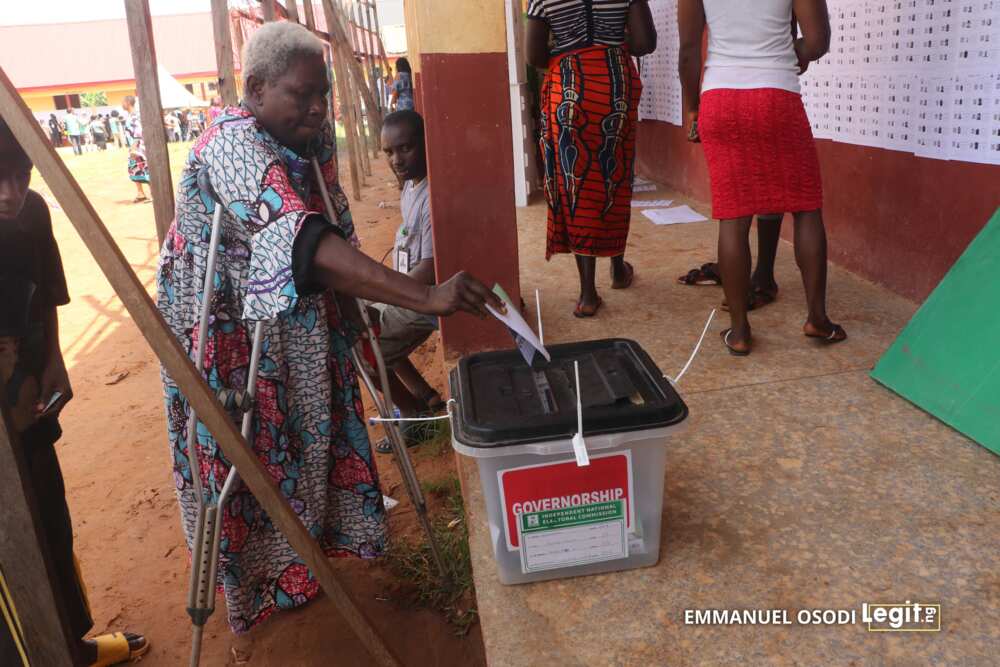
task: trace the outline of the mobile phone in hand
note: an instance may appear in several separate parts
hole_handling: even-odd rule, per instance
[[[61,398],[63,392],[57,391],[52,394],[52,395],[42,411],[42,415],[48,413]]]

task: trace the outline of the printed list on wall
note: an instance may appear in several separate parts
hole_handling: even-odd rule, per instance
[[[992,164],[1000,164],[1000,0],[828,0],[832,32],[831,51],[800,78],[803,99],[816,137],[846,143],[910,152],[922,157]],[[676,0],[650,0],[661,42],[656,55],[643,59],[643,84],[653,90],[644,93],[641,117],[681,124],[680,85],[676,73],[677,51]],[[676,110],[669,95],[676,89]]]
[[[678,71],[679,40],[677,22],[677,0],[651,0],[649,4],[657,33],[657,48],[654,53],[641,59],[640,65],[643,90],[639,108],[639,119],[657,120],[677,125],[682,125],[682,109],[681,88]]]

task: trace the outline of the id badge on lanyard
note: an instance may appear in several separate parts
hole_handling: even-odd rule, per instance
[[[409,273],[409,254],[407,250],[399,249],[396,252],[396,271],[403,273]]]

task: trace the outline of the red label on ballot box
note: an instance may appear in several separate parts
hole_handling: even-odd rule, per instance
[[[504,512],[504,529],[509,550],[519,549],[516,516],[521,513],[553,510],[620,499],[625,501],[628,530],[632,529],[634,513],[630,450],[611,454],[590,456],[590,466],[578,466],[575,459],[498,471],[501,504]]]

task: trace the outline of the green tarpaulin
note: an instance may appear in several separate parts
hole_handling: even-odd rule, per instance
[[[877,381],[995,453],[1000,455],[1000,209],[972,242],[878,363],[871,375]]]

